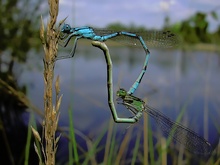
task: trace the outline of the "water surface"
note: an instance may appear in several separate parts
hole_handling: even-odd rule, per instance
[[[151,50],[151,55],[147,71],[138,89],[134,95],[146,99],[149,105],[156,108],[175,121],[182,109],[184,111],[181,123],[208,140],[214,144],[219,137],[216,127],[220,125],[220,114],[219,110],[220,104],[220,58],[219,54],[215,53],[195,51],[183,52],[176,50]],[[76,53],[74,58],[61,60],[56,63],[55,72],[55,77],[59,74],[61,82],[61,92],[63,96],[61,107],[60,124],[58,125],[68,127],[69,123],[68,108],[72,108],[73,114],[74,128],[87,135],[94,138],[97,137],[112,117],[108,106],[107,91],[106,63],[102,51],[89,45],[87,46],[78,45]],[[113,63],[113,78],[114,92],[122,87],[128,90],[134,82],[141,71],[145,57],[143,50],[135,48],[121,47],[110,47],[110,51]],[[29,85],[29,96],[34,103],[43,109],[43,71],[36,70],[32,70],[21,75],[21,83],[25,83]],[[132,114],[119,106],[117,106],[119,116],[129,117]],[[130,124],[114,124],[121,135]],[[64,144],[59,154],[61,155],[66,149]],[[156,123],[152,121],[153,130],[157,128]],[[29,59],[29,63],[41,63]],[[138,124],[141,126],[144,122],[141,120]],[[68,52],[59,52],[59,54],[64,54]]]

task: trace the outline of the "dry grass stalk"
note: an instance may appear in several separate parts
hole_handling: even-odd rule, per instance
[[[42,42],[45,54],[44,61],[44,81],[45,85],[44,94],[44,112],[45,114],[43,123],[43,138],[41,139],[45,140],[45,146],[41,149],[44,154],[44,163],[47,165],[55,165],[55,156],[57,148],[57,144],[60,137],[56,138],[55,135],[57,128],[59,117],[59,109],[62,97],[59,97],[59,91],[60,93],[59,84],[59,77],[57,78],[55,87],[56,93],[56,102],[55,107],[53,106],[52,97],[52,90],[54,74],[55,59],[57,55],[58,48],[59,30],[56,30],[55,26],[58,14],[59,4],[59,0],[48,0],[49,4],[49,9],[50,19],[47,25],[46,34],[46,36],[44,28],[43,21],[41,21],[40,37]]]
[[[16,89],[10,85],[5,81],[1,79],[0,80],[0,87],[1,85],[4,86],[5,89],[7,89],[8,93],[12,95],[17,97],[19,101],[29,108],[30,109],[34,111],[36,113],[41,116],[43,116],[43,114],[41,110],[37,107],[31,103],[31,102],[24,93]]]

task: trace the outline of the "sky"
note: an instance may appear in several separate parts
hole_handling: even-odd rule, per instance
[[[111,23],[119,22],[126,25],[134,24],[138,26],[143,26],[147,28],[151,28],[160,29],[164,24],[164,20],[165,16],[169,16],[171,23],[176,23],[188,18],[198,11],[200,11],[208,13],[214,9],[218,7],[217,13],[220,18],[220,0],[60,0],[60,13],[58,19],[60,20],[68,16],[66,23],[70,24],[74,27],[84,26],[87,25],[97,27],[104,27]],[[208,18],[210,25],[209,30],[212,31],[216,29],[220,22],[215,20],[209,15]]]

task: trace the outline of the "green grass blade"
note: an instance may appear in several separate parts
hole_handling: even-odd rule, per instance
[[[109,156],[109,152],[111,143],[111,139],[113,131],[114,122],[112,118],[109,120],[109,124],[107,136],[105,148],[104,160],[104,164],[107,164]]]
[[[69,160],[68,164],[71,165],[72,165],[74,161],[73,156],[73,150],[72,145],[73,147],[72,140],[69,140],[68,146],[69,154]]]
[[[143,164],[146,165],[148,164],[148,152],[149,148],[148,143],[149,139],[148,134],[149,127],[148,126],[148,114],[146,113],[143,114],[144,121],[143,125],[144,123],[143,130],[144,128],[143,132],[144,144],[143,143],[144,147],[144,153],[143,160]]]
[[[117,154],[116,159],[113,160],[115,160],[114,164],[126,164],[122,162],[124,161],[123,160],[122,157],[126,155],[128,148],[130,140],[132,136],[133,127],[129,128],[126,132],[126,134],[125,134],[123,139],[120,144]]]
[[[132,158],[131,165],[135,165],[136,159],[138,154],[138,150],[140,143],[141,133],[139,132],[137,136],[135,144]]]
[[[89,148],[89,150],[85,159],[83,163],[81,164],[83,165],[87,165],[89,161],[93,154],[94,156],[98,150],[97,147],[100,142],[104,136],[107,131],[108,127],[106,126],[104,130],[100,133],[100,137],[99,135],[98,137],[91,148]]]
[[[112,139],[111,140],[111,144],[109,153],[108,162],[107,164],[114,164],[112,163],[113,155],[116,143],[116,134],[117,130],[115,129],[113,132]]]
[[[27,139],[25,149],[25,158],[24,165],[28,165],[29,160],[30,146],[32,134],[31,125],[33,123],[34,119],[33,111],[32,113],[31,111],[28,125]]]
[[[151,165],[155,164],[154,159],[154,149],[153,142],[153,138],[151,124],[149,121],[148,133],[149,141],[149,148],[150,160],[150,164],[153,164]]]
[[[73,123],[73,119],[72,108],[70,108],[68,109],[69,121],[70,137],[70,139],[71,137],[70,142],[72,145],[74,158],[76,163],[79,163],[79,156],[77,150],[77,145],[75,137],[75,135]],[[73,161],[71,157],[73,156],[70,156],[70,162],[74,162]]]

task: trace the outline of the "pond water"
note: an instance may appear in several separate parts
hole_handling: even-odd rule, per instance
[[[181,123],[208,140],[211,144],[215,144],[219,137],[217,129],[220,124],[220,113],[219,109],[220,105],[220,58],[219,54],[212,52],[189,51],[183,52],[176,50],[152,50],[147,71],[139,87],[134,95],[146,100],[149,105],[159,110],[171,119],[175,121],[180,113],[183,112]],[[89,45],[85,46],[78,44],[77,50],[74,58],[57,61],[55,68],[55,78],[59,74],[61,82],[60,88],[63,95],[60,111],[61,111],[59,126],[69,127],[69,119],[68,110],[70,107],[73,113],[74,128],[87,136],[95,140],[112,119],[107,98],[107,86],[106,65],[104,56],[102,51]],[[135,48],[125,47],[109,47],[113,64],[113,73],[114,99],[116,99],[116,91],[120,88],[124,88],[128,90],[134,82],[141,71],[145,57],[143,50]],[[20,83],[25,84],[29,87],[28,96],[38,107],[43,109],[43,77],[42,64],[41,59],[35,57],[28,60],[27,64],[32,67],[31,71],[27,71],[21,74],[20,79]],[[59,146],[58,156],[63,157],[68,160],[68,143],[62,138]],[[123,136],[130,124],[113,124],[119,135]],[[131,113],[119,106],[115,103],[120,117],[130,117]],[[157,128],[156,122],[150,120],[153,130]],[[143,119],[137,125],[143,128]],[[77,137],[78,143],[83,140]],[[63,51],[58,54],[64,54],[68,52]],[[105,140],[101,143],[105,146]],[[38,67],[33,69],[33,65]]]

